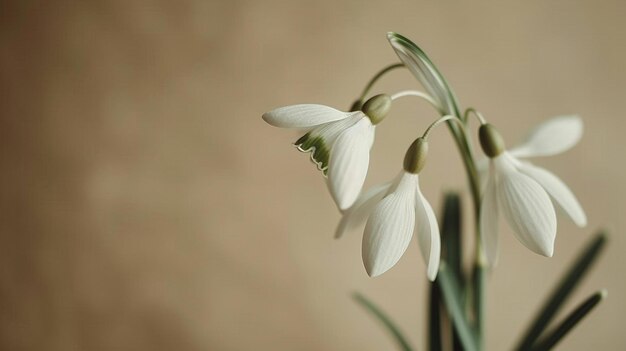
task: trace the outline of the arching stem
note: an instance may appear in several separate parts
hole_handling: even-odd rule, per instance
[[[374,76],[371,79],[367,84],[359,98],[359,101],[363,101],[369,93],[372,88],[377,81],[383,76],[387,73],[397,68],[404,67],[404,63],[398,63],[387,66],[381,70]]]

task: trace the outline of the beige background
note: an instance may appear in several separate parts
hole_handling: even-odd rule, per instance
[[[377,279],[367,278],[360,260],[360,232],[354,232],[338,242],[331,237],[339,216],[321,178],[309,161],[289,145],[299,134],[265,125],[259,115],[281,105],[314,102],[346,109],[375,70],[397,60],[384,35],[391,30],[405,34],[425,48],[450,81],[463,105],[479,107],[512,144],[544,118],[563,113],[580,113],[586,120],[585,138],[575,149],[556,157],[536,160],[565,179],[586,208],[590,227],[580,230],[561,216],[555,257],[549,260],[530,253],[504,227],[501,242],[501,264],[489,280],[488,349],[508,349],[568,262],[598,227],[608,227],[612,234],[610,248],[568,305],[568,309],[598,288],[609,288],[609,298],[561,344],[561,350],[614,350],[626,348],[623,332],[625,225],[624,100],[626,73],[626,2],[613,1],[120,1],[3,2],[0,11],[1,153],[0,168],[0,350],[387,350],[395,347],[376,322],[349,299],[350,292],[359,290],[387,309],[418,348],[424,350],[426,285],[425,270],[414,243],[395,269]],[[398,172],[404,150],[434,115],[421,101],[409,99],[399,101],[377,132],[368,184],[385,181]],[[438,210],[443,190],[465,188],[462,169],[453,144],[443,129],[432,134],[431,157],[422,178],[423,191]],[[390,92],[419,86],[406,72],[397,71],[385,78],[376,90]]]

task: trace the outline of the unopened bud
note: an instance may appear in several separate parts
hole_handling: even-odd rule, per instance
[[[415,140],[408,149],[405,155],[404,162],[404,170],[410,173],[414,174],[418,174],[424,167],[428,151],[428,142],[421,137]]]
[[[498,132],[493,125],[487,123],[480,126],[479,131],[479,138],[481,146],[484,152],[488,157],[493,158],[501,154],[505,149],[503,140],[501,136]]]
[[[387,115],[391,107],[392,103],[391,97],[386,94],[380,94],[371,98],[362,105],[361,111],[367,115],[371,121],[371,123],[375,125],[381,122]]]

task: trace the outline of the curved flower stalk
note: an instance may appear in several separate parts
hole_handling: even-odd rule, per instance
[[[407,68],[433,98],[439,107],[439,112],[441,116],[450,115],[462,118],[455,95],[444,77],[423,50],[420,49],[417,45],[407,38],[395,32],[387,32],[387,38],[396,54]],[[461,154],[467,174],[469,184],[476,216],[480,207],[480,189],[476,167],[474,159],[470,140],[466,136],[464,128],[459,126],[451,120],[448,125]]]
[[[497,264],[498,220],[501,211],[520,242],[534,252],[549,257],[553,255],[557,226],[556,216],[553,201],[557,203],[572,220],[576,224],[581,227],[586,225],[586,216],[577,199],[568,187],[557,176],[546,170],[518,159],[522,157],[551,155],[565,151],[577,143],[582,134],[582,122],[578,116],[566,116],[553,119],[543,123],[530,134],[525,143],[508,151],[504,150],[504,143],[495,128],[489,124],[484,124],[480,127],[479,134],[481,145],[485,153],[489,158],[489,173],[483,197],[480,215],[481,237],[487,259],[491,265]]]
[[[361,111],[343,112],[327,106],[311,104],[304,104],[282,107],[263,114],[262,118],[271,125],[279,127],[304,129],[308,132],[294,143],[301,152],[311,152],[311,159],[328,179],[327,183],[332,196],[340,210],[344,210],[350,207],[356,200],[363,186],[369,166],[369,154],[375,137],[375,125],[382,121],[389,111],[391,104],[391,97],[383,94],[372,98],[365,103]]]

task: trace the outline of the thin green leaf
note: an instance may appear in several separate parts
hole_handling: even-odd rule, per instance
[[[358,303],[362,306],[378,319],[386,328],[392,335],[397,343],[401,350],[406,351],[412,351],[412,347],[410,345],[407,340],[397,327],[384,312],[373,303],[364,296],[359,293],[354,293],[353,297],[357,303]]]
[[[437,282],[441,288],[446,306],[465,350],[468,351],[478,350],[477,346],[475,333],[472,329],[465,316],[459,284],[451,270],[448,269],[446,263],[442,261],[440,265],[440,269],[438,273]]]
[[[439,285],[434,282],[430,284],[429,309],[429,321],[428,325],[429,337],[429,351],[442,351],[441,315],[441,311],[440,290]]]
[[[462,221],[460,199],[458,193],[447,193],[445,199],[443,213],[443,218],[441,230],[441,236],[444,244],[443,249],[442,256],[448,264],[448,268],[454,273],[461,282],[462,275],[461,266],[462,258],[461,225]]]
[[[563,277],[560,282],[541,308],[539,313],[534,320],[516,348],[516,350],[521,351],[530,350],[532,346],[542,333],[561,307],[577,286],[598,256],[606,242],[606,234],[601,231],[594,237],[580,254],[569,270]]]
[[[596,293],[591,296],[582,303],[571,313],[556,327],[544,338],[539,342],[537,346],[532,349],[534,351],[539,351],[550,350],[565,336],[586,316],[608,295],[605,289]]]
[[[464,278],[462,268],[462,232],[461,234],[462,225],[461,202],[458,193],[451,192],[446,194],[444,203],[443,218],[441,229],[442,243],[443,241],[442,259],[447,262],[449,268],[455,276],[456,280],[460,282],[461,298],[465,295]],[[453,332],[452,337],[453,350],[462,350],[461,343],[456,329],[452,327]]]

